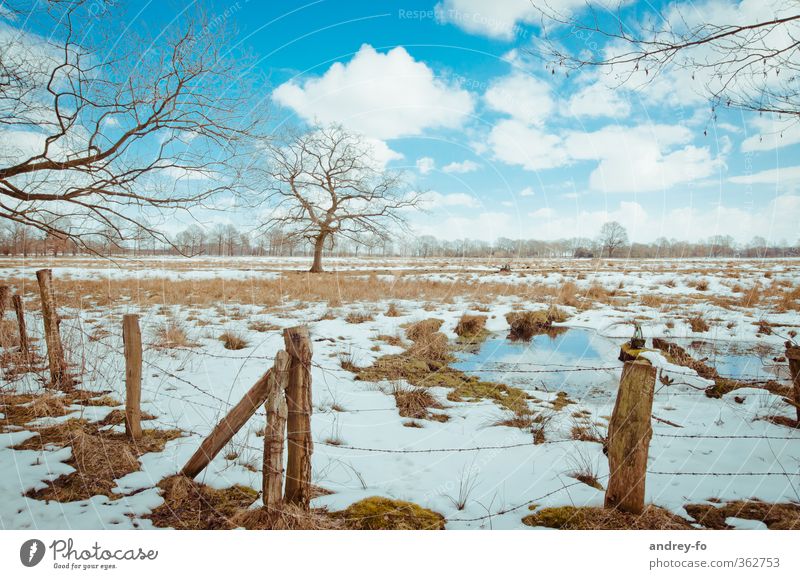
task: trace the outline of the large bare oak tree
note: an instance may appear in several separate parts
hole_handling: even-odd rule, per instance
[[[323,272],[322,259],[326,244],[341,236],[362,244],[376,238],[385,239],[392,235],[392,228],[401,229],[405,227],[408,210],[419,206],[421,194],[408,191],[402,174],[384,169],[367,140],[337,125],[311,127],[307,132],[296,132],[269,145],[270,161],[267,197],[269,212],[264,225],[266,229],[279,229],[291,238],[304,240],[311,243],[314,251],[311,272]]]
[[[53,0],[46,2],[19,2],[0,16],[0,218],[70,240],[92,251],[106,235],[122,241],[143,233],[170,244],[161,224],[177,209],[193,210],[216,195],[237,194],[249,144],[259,124],[249,103],[253,92],[243,86],[242,61],[229,50],[225,31],[217,24],[210,25],[200,12],[183,11],[168,27],[152,37],[137,36],[117,12],[120,3]]]

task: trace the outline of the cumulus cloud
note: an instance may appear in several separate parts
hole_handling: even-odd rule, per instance
[[[442,168],[443,172],[448,173],[458,173],[462,174],[471,172],[475,171],[480,168],[480,165],[473,161],[469,160],[466,160],[462,162],[453,162],[446,165]]]
[[[435,10],[440,22],[453,24],[469,33],[504,40],[511,40],[519,31],[519,26],[539,23],[541,14],[530,0],[498,0],[494,1],[478,0],[444,0],[436,5]],[[547,10],[556,12],[562,16],[566,16],[591,4],[598,6],[616,7],[620,4],[624,4],[626,0],[548,0],[546,6]]]
[[[756,117],[749,124],[756,131],[741,142],[741,150],[745,152],[751,152],[768,151],[800,143],[800,125],[796,120],[785,118],[781,119],[776,116],[769,115]]]
[[[488,107],[496,111],[507,114],[513,118],[526,124],[540,126],[551,116],[555,107],[549,84],[539,78],[521,73],[515,73],[499,78],[492,83],[484,95],[484,99]]]
[[[564,114],[579,117],[607,117],[616,118],[625,117],[630,114],[630,104],[622,95],[622,91],[613,89],[599,82],[593,82],[574,93],[565,104]]]
[[[750,174],[734,176],[728,180],[738,184],[763,184],[774,185],[779,188],[786,189],[795,189],[800,183],[800,166],[791,166],[782,168],[766,170]]]
[[[277,87],[273,93],[273,100],[293,110],[306,121],[340,122],[349,128],[378,139],[387,139],[420,134],[426,129],[441,127],[452,128],[460,126],[473,109],[475,100],[469,92],[439,79],[425,63],[414,59],[404,48],[398,47],[384,53],[365,43],[349,62],[333,64],[322,76],[299,80],[291,80]]]
[[[430,173],[435,167],[435,162],[433,158],[429,157],[422,157],[416,161],[416,167],[420,174],[425,175]]]
[[[465,193],[459,193],[443,194],[436,191],[431,191],[423,194],[421,207],[428,210],[432,209],[449,207],[450,208],[476,208],[480,207],[479,201],[472,195]]]
[[[560,137],[514,119],[505,119],[496,123],[490,132],[488,142],[496,158],[511,165],[518,165],[526,169],[534,171],[564,166],[569,163],[570,159]]]

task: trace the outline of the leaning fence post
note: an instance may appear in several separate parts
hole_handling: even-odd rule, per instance
[[[68,374],[59,329],[58,316],[55,305],[54,291],[52,284],[52,269],[43,269],[36,272],[40,292],[44,322],[45,335],[52,386],[68,388],[72,386],[72,382]]]
[[[282,503],[284,469],[283,464],[283,457],[288,409],[285,393],[289,378],[290,356],[284,351],[279,351],[276,357],[275,368],[284,370],[275,372],[271,377],[267,399],[265,403],[266,417],[266,425],[264,435],[264,443],[262,477],[262,499],[264,506],[268,509],[274,509]]]
[[[793,399],[797,415],[797,424],[800,428],[800,346],[791,345],[793,343],[786,341],[786,356],[789,362],[790,376],[793,383]]]
[[[288,372],[288,357],[279,354],[276,357],[274,366],[259,379],[244,396],[215,427],[202,443],[182,469],[181,474],[193,479],[204,469],[256,411],[266,401],[274,375]]]
[[[618,392],[608,431],[608,455],[610,476],[605,496],[605,506],[634,514],[641,514],[644,509],[646,472],[649,444],[652,434],[651,419],[656,373],[656,368],[645,360],[642,359],[624,364]]]
[[[12,299],[13,305],[17,317],[19,336],[19,347],[26,364],[30,364],[30,351],[25,319],[24,314],[24,307],[21,295],[15,294]]]
[[[126,434],[132,440],[138,440],[142,437],[141,418],[141,409],[142,351],[141,334],[139,324],[139,316],[134,314],[124,314],[123,319],[123,339],[126,373],[126,397],[125,418]]]
[[[286,349],[291,358],[291,365],[289,373],[289,381],[286,392],[288,410],[287,425],[288,456],[287,461],[285,493],[285,501],[308,509],[311,496],[311,457],[313,450],[310,421],[312,412],[310,367],[312,355],[312,347],[307,325],[284,329],[284,338]]]

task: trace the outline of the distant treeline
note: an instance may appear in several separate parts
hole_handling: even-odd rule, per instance
[[[0,255],[12,256],[111,255],[150,256],[154,255],[219,256],[309,256],[314,252],[311,243],[278,230],[262,233],[241,229],[231,225],[222,225],[209,229],[194,225],[183,230],[167,243],[157,241],[149,236],[135,236],[131,239],[121,239],[105,233],[94,240],[85,237],[80,245],[73,240],[17,226],[0,229]],[[531,239],[520,240],[500,238],[493,242],[466,239],[443,240],[430,236],[405,236],[389,241],[366,238],[357,240],[339,240],[326,248],[326,254],[332,256],[386,256],[433,258],[581,258],[608,257],[608,248],[601,239],[575,238],[546,241]],[[762,258],[800,257],[800,240],[792,245],[784,240],[773,242],[757,236],[747,243],[737,243],[731,236],[715,236],[700,242],[691,242],[662,238],[650,243],[628,243],[613,250],[613,258],[680,258],[729,257]]]

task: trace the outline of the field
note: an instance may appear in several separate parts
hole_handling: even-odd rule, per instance
[[[214,426],[268,368],[283,343],[282,328],[308,324],[313,342],[313,515],[292,525],[339,528],[350,519],[336,515],[358,501],[377,496],[414,503],[444,516],[446,529],[589,528],[639,527],[676,528],[800,528],[800,438],[783,344],[800,332],[800,260],[515,260],[507,265],[501,260],[330,259],[325,274],[307,274],[305,258],[126,258],[114,261],[75,257],[41,260],[1,259],[0,279],[24,300],[27,324],[38,358],[28,369],[16,353],[16,321],[8,310],[0,328],[3,336],[0,434],[0,528],[228,528],[259,525],[246,515],[260,500],[264,413],[257,413],[191,485],[173,477]],[[645,502],[653,506],[639,519],[610,518],[594,507],[602,507],[609,468],[603,445],[622,369],[620,346],[631,338],[636,320],[648,342],[643,356],[658,368]],[[146,437],[134,446],[124,438],[125,370],[120,320],[126,313],[139,313],[145,347],[142,404]],[[36,270],[51,267],[69,371],[80,381],[71,393],[49,389]],[[516,326],[520,312],[532,312],[529,327]],[[415,323],[434,318],[433,329]]]

